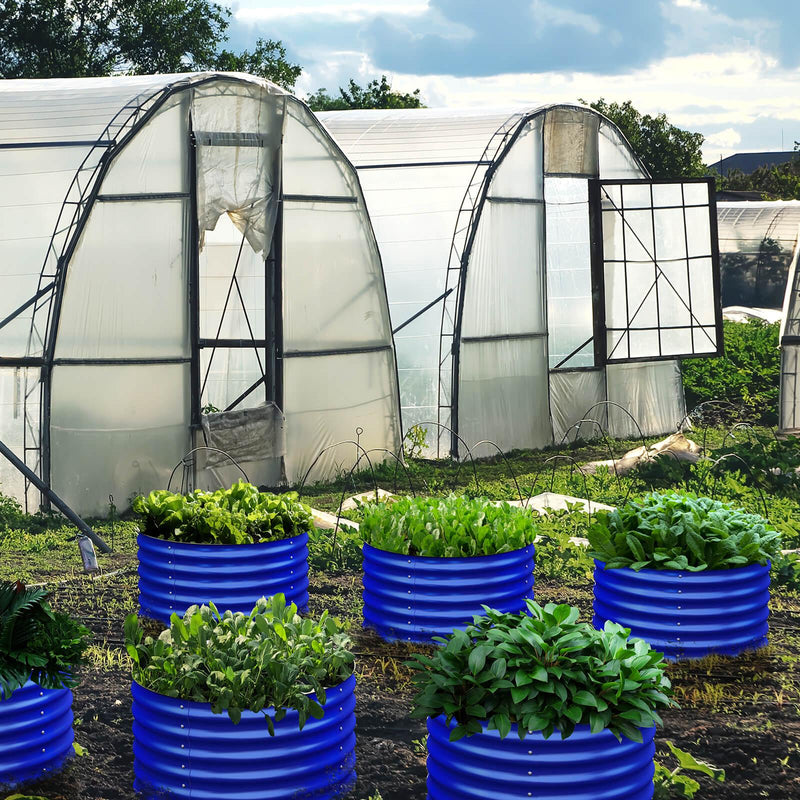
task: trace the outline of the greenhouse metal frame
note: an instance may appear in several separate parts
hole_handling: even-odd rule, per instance
[[[196,445],[208,443],[209,425],[259,482],[273,484],[302,479],[322,448],[361,432],[360,446],[395,451],[400,447],[396,366],[380,259],[356,174],[345,157],[302,102],[263,80],[240,74],[203,73],[127,78],[0,82],[0,183],[6,196],[0,225],[0,287],[7,288],[0,315],[0,436],[46,486],[57,491],[81,513],[102,513],[110,494],[124,503],[130,494],[163,486],[171,468]],[[198,457],[192,463],[196,485],[233,479],[238,472],[229,462]],[[2,463],[0,489],[31,503],[30,484]],[[317,461],[312,478],[332,477],[338,469],[335,452]],[[171,385],[143,392],[141,406],[129,401],[143,380]],[[150,427],[137,426],[136,418],[161,403]],[[75,386],[63,385],[71,369]],[[131,218],[114,221],[122,208]],[[129,253],[141,247],[141,262]]]
[[[428,428],[428,446],[434,455],[464,456],[465,444],[491,440],[479,453],[549,445],[580,425],[586,411],[615,436],[672,431],[685,413],[678,358],[719,355],[722,347],[719,266],[712,179],[652,180],[618,129],[608,119],[583,105],[559,104],[512,111],[430,109],[326,112],[318,115],[359,171],[382,256],[397,348],[404,430],[418,424]],[[618,262],[624,272],[644,263],[653,274],[631,287],[619,288]],[[582,334],[578,339],[569,332],[570,300],[582,316]],[[623,195],[633,198],[644,191],[649,199],[626,210]],[[625,253],[625,235],[630,230],[638,241],[635,254]],[[533,354],[531,342],[546,343],[547,353]],[[493,221],[499,207],[507,211],[506,223]],[[579,218],[569,219],[569,206],[580,206]],[[480,353],[490,342],[497,345],[493,356]],[[686,276],[677,278],[673,266],[681,261]],[[622,306],[632,298],[634,311],[626,315]],[[567,288],[571,271],[581,284]],[[438,331],[430,320],[438,313]],[[592,433],[588,423],[580,435]]]

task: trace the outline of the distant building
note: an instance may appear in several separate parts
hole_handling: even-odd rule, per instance
[[[731,171],[738,170],[745,174],[750,174],[762,166],[772,167],[787,163],[799,155],[797,151],[750,152],[738,153],[708,165],[709,170],[713,170],[726,177]]]

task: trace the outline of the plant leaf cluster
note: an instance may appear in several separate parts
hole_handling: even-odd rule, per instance
[[[47,593],[43,588],[25,586],[20,582],[0,581],[0,703],[29,680],[46,689],[57,689],[78,685],[72,673],[84,660],[84,653],[91,635],[90,631],[68,615],[52,611],[47,602]]]
[[[325,611],[318,620],[300,617],[294,604],[287,605],[283,594],[261,598],[249,615],[227,611],[221,614],[213,604],[190,607],[182,618],[173,613],[170,626],[156,638],[146,636],[139,619],[133,614],[125,619],[125,646],[133,662],[132,672],[135,682],[162,695],[210,704],[213,713],[226,712],[234,723],[238,723],[244,710],[264,713],[270,734],[274,734],[274,723],[284,719],[289,708],[297,711],[301,730],[309,717],[322,718],[327,689],[340,683],[352,674],[354,658],[349,649],[350,641],[342,624]],[[274,716],[267,712],[274,708]]]
[[[718,462],[715,468],[719,471],[737,472],[742,482],[746,485],[756,486],[767,491],[795,493],[800,487],[800,439],[792,435],[781,439],[774,436],[766,436],[754,431],[747,440],[726,444],[710,452],[710,458]]]
[[[498,554],[520,549],[533,543],[537,532],[532,515],[507,503],[496,504],[485,498],[470,498],[451,495],[443,498],[426,498],[402,497],[391,503],[371,503],[363,505],[363,520],[360,525],[360,532],[365,542],[378,549],[400,554],[434,557],[468,557]]]
[[[713,499],[675,492],[659,493],[654,492],[610,512],[599,512],[587,535],[590,545],[589,555],[605,564],[605,568],[630,568],[637,571],[643,568],[697,572],[705,570],[718,570],[757,564],[765,565],[779,552],[781,536],[763,517],[749,513]]]
[[[682,773],[686,771],[703,774],[719,782],[725,782],[725,770],[717,768],[706,762],[698,760],[691,754],[677,747],[671,741],[666,741],[667,746],[678,762],[678,766],[671,770],[657,761],[655,763],[654,786],[653,800],[671,800],[675,798],[692,798],[700,788],[699,782],[688,775]]]
[[[456,720],[449,739],[454,740],[483,731],[483,725],[505,738],[515,725],[520,739],[537,730],[547,739],[558,729],[563,739],[569,737],[577,725],[589,725],[592,732],[609,729],[619,740],[623,736],[641,743],[641,729],[661,724],[658,709],[672,706],[670,682],[664,673],[663,656],[642,640],[629,638],[629,630],[608,621],[602,631],[578,621],[579,609],[565,605],[548,604],[543,607],[528,599],[528,613],[514,614],[502,613],[484,606],[485,614],[474,618],[473,624],[439,641],[445,645],[432,656],[417,655],[407,664],[416,671],[413,679],[420,691],[415,698],[412,717],[445,716],[447,723]]]
[[[135,498],[132,505],[133,511],[141,518],[140,529],[145,534],[159,538],[194,543],[229,544],[245,544],[281,540],[309,532],[314,528],[310,509],[298,501],[298,493],[273,494],[259,491],[257,487],[240,480],[230,488],[209,492],[198,490],[188,494],[177,494],[162,490],[153,491],[148,495]]]

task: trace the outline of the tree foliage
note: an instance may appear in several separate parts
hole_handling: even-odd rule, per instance
[[[701,149],[704,139],[703,134],[690,132],[672,125],[663,113],[654,116],[640,113],[629,100],[623,103],[609,102],[602,98],[587,105],[607,117],[618,126],[646,167],[653,178],[703,177],[707,172],[703,163]]]
[[[4,78],[34,78],[108,76],[115,73],[144,74],[202,70],[245,71],[268,79],[287,89],[292,89],[302,69],[287,60],[285,48],[279,41],[258,39],[253,50],[245,50],[238,54],[221,48],[229,25],[231,9],[210,0],[166,0],[156,3],[145,0],[0,0],[0,75]]]
[[[420,94],[420,90],[416,89],[411,93],[404,93],[393,91],[386,75],[382,75],[380,81],[376,79],[368,83],[364,88],[351,79],[347,88],[340,87],[338,96],[328,94],[326,88],[321,88],[307,98],[308,104],[313,111],[321,111],[359,109],[385,109],[418,108],[424,107]]]
[[[717,185],[719,190],[740,191],[753,191],[760,192],[763,200],[800,200],[800,151],[796,156],[786,163],[772,166],[760,166],[750,174],[746,174],[740,170],[732,170],[725,176],[717,177]],[[795,150],[799,150],[796,144]]]

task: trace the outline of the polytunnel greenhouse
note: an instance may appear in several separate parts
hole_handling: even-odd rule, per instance
[[[587,414],[617,437],[673,431],[685,413],[679,358],[716,355],[722,347],[715,199],[711,180],[653,181],[614,123],[589,108],[577,105],[555,105],[515,111],[402,110],[325,112],[320,118],[358,170],[382,256],[396,345],[404,430],[420,423],[427,431],[429,448],[440,455],[464,453],[464,447],[489,439],[503,450],[543,447],[559,440]],[[593,425],[585,424],[580,435],[589,436]],[[476,452],[493,452],[488,444]]]
[[[755,295],[728,295],[742,299],[736,304],[782,308],[780,336],[781,364],[779,415],[779,432],[800,433],[800,272],[797,267],[800,256],[800,201],[775,202],[721,203],[718,208],[720,253],[724,279],[744,284],[744,292],[751,287]],[[771,293],[766,295],[758,288],[765,286]],[[752,303],[744,302],[745,297],[755,299]]]
[[[357,177],[346,158],[303,103],[263,80],[238,74],[191,74],[93,79],[0,81],[0,439],[29,471],[27,477],[0,458],[0,491],[39,506],[36,478],[82,514],[106,513],[110,494],[121,508],[133,493],[166,486],[172,470],[192,448],[207,445],[232,453],[252,481],[272,485],[300,480],[324,446],[360,435],[364,448],[400,448],[396,367],[381,263]],[[199,453],[192,478],[198,487],[232,480],[240,473],[214,449]],[[318,461],[311,478],[329,477],[339,466],[333,449]]]

